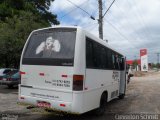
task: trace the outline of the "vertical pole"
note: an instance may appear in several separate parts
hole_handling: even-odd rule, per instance
[[[103,39],[103,20],[102,9],[103,11],[102,4],[102,0],[98,0],[99,8],[99,17],[98,21],[99,25],[99,38]]]
[[[157,57],[158,69],[159,67],[159,57],[160,53],[157,53]]]

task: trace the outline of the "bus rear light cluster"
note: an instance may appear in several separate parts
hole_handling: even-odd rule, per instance
[[[67,78],[69,76],[66,75],[62,75],[63,78]]]
[[[64,104],[60,104],[61,107],[66,107],[66,105]]]
[[[23,75],[27,73],[24,72],[20,71],[20,75]]]
[[[24,97],[20,97],[20,99],[24,100],[25,98]]]
[[[39,73],[40,76],[44,76],[46,74],[43,73]]]
[[[83,86],[84,76],[82,75],[73,75],[73,90],[78,91],[79,91],[83,90]]]
[[[27,73],[25,72],[20,71],[20,83],[21,85],[21,81],[22,75],[25,75]]]

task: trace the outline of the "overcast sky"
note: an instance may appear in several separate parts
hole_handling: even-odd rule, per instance
[[[160,51],[160,0],[116,0],[109,12],[105,15],[104,20],[104,39],[108,39],[110,45],[127,56],[127,59],[132,59],[139,58],[139,50],[143,48],[147,48],[148,52],[149,60],[149,62],[157,62],[157,57],[156,53]],[[97,36],[98,36],[98,25],[97,20],[92,20],[89,15],[66,0],[55,0],[52,4],[50,8],[51,12],[58,15],[58,20],[60,21],[61,25],[78,25]],[[79,6],[97,19],[98,19],[98,0],[69,0]],[[103,14],[109,6],[113,0],[103,0]]]

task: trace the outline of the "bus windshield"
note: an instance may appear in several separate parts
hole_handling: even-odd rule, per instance
[[[41,65],[60,65],[69,66],[73,66],[74,54],[75,45],[76,33],[76,29],[62,28],[51,28],[53,29],[49,29],[37,31],[32,34],[27,44],[23,57],[22,64]]]

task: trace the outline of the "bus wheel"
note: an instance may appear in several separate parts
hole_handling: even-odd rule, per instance
[[[99,109],[98,107],[95,111],[96,116],[97,115],[99,115],[99,116],[104,114],[106,110],[107,98],[107,96],[104,92],[101,97]]]
[[[119,99],[124,99],[125,95],[126,94],[121,94],[120,96],[119,94]]]

